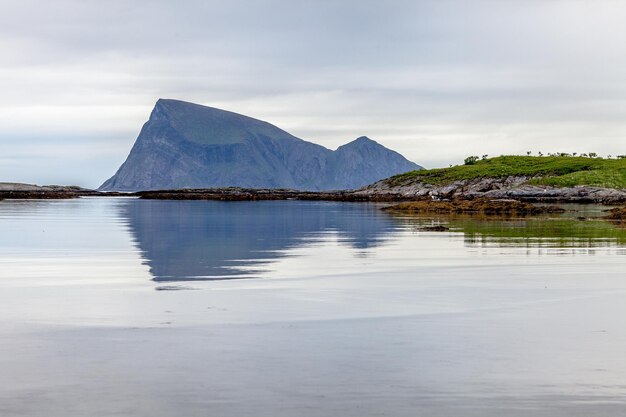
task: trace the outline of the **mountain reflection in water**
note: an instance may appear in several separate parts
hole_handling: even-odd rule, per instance
[[[146,260],[155,281],[205,280],[247,278],[258,275],[259,269],[276,259],[285,256],[282,251],[305,244],[329,232],[335,232],[342,243],[356,249],[366,250],[382,243],[396,228],[396,222],[372,204],[288,201],[232,202],[204,201],[182,201],[130,200],[120,206],[121,217],[127,220],[133,237]]]
[[[413,234],[416,239],[423,233],[438,233],[444,238],[462,241],[466,247],[497,248],[547,248],[557,254],[582,253],[593,254],[597,248],[616,248],[622,253],[626,243],[626,229],[600,219],[604,208],[596,206],[579,207],[567,214],[519,219],[498,217],[392,214],[379,210],[381,205],[361,203],[286,201],[268,201],[246,202],[133,200],[119,204],[120,217],[126,221],[155,281],[213,280],[258,277],[272,267],[272,263],[290,255],[289,250],[310,244],[323,243],[332,236],[344,245],[361,251],[354,256],[367,256],[383,243],[401,235]],[[434,225],[441,225],[448,229],[442,233],[427,230]],[[582,213],[586,221],[578,219]]]

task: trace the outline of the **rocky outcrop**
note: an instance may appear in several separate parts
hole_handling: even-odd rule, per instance
[[[233,187],[228,188],[210,189],[188,189],[166,190],[145,191],[134,193],[142,199],[161,200],[208,200],[233,201],[289,200],[341,201],[352,202],[385,201],[390,202],[399,200],[395,195],[371,195],[357,194],[352,191],[311,192],[285,189],[248,189]]]
[[[626,190],[621,190],[586,186],[567,188],[544,187],[527,185],[528,177],[509,177],[500,179],[488,178],[455,182],[447,185],[436,185],[420,183],[390,186],[388,181],[381,181],[370,186],[351,191],[310,192],[285,189],[253,189],[235,188],[168,190],[140,192],[135,193],[144,199],[166,199],[183,200],[187,199],[206,200],[277,200],[292,199],[342,201],[373,201],[442,200],[514,200],[526,202],[559,203],[583,203],[618,204],[626,202]]]
[[[60,186],[56,185],[40,186],[31,184],[15,183],[0,183],[0,200],[5,199],[61,199],[74,198],[82,196],[99,194],[98,192],[76,186]]]
[[[235,113],[181,101],[160,99],[157,103],[148,121],[143,127],[127,159],[114,176],[101,185],[100,190],[134,191],[168,189],[237,187],[250,188],[285,188],[311,191],[351,189],[360,187],[393,175],[422,168],[365,136],[361,137],[333,151],[316,144],[299,139],[271,124]]]
[[[423,198],[436,199],[475,199],[479,198],[500,199],[512,199],[531,202],[558,202],[616,204],[626,202],[626,190],[596,187],[592,186],[581,186],[561,188],[544,186],[531,185],[527,183],[531,178],[523,176],[510,176],[502,178],[480,178],[469,180],[462,180],[443,185],[432,184],[408,181],[404,183],[394,183],[389,180],[383,180],[355,191],[356,195],[383,196],[394,196],[399,199],[411,198],[416,199]]]

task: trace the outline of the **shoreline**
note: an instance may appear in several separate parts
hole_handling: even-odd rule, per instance
[[[232,201],[277,200],[297,199],[302,200],[364,202],[442,201],[508,200],[513,200],[526,203],[619,205],[626,203],[626,190],[613,189],[585,186],[566,188],[540,187],[530,186],[515,188],[486,187],[479,191],[472,187],[451,187],[448,191],[430,187],[411,187],[383,188],[378,183],[356,190],[334,191],[306,191],[275,189],[249,189],[232,187],[215,189],[196,189],[141,191],[131,194],[143,199],[181,200],[209,200]]]
[[[395,202],[411,200],[413,197],[390,194],[371,195],[358,193],[353,190],[341,191],[303,191],[284,189],[251,189],[232,187],[226,188],[204,189],[162,190],[137,192],[133,194],[142,199],[179,200],[207,200],[232,201],[289,200],[330,201],[360,202]]]
[[[528,203],[620,205],[626,203],[626,190],[584,186],[564,188],[529,186],[503,187],[501,182],[489,182],[489,187],[484,183],[488,180],[483,179],[479,184],[456,184],[445,187],[422,187],[418,185],[389,187],[383,187],[380,182],[367,187],[355,190],[331,191],[304,191],[285,189],[253,189],[233,187],[206,189],[184,189],[129,192],[107,192],[67,186],[35,186],[24,184],[0,187],[0,201],[4,199],[69,199],[83,197],[137,197],[143,199],[174,200],[256,201],[267,200],[298,200],[321,201],[373,202],[438,201],[512,200]]]
[[[25,200],[46,199],[53,200],[72,199],[82,197],[110,197],[135,196],[135,193],[104,193],[93,190],[10,190],[0,190],[0,201],[5,200]]]
[[[394,183],[390,178],[355,191],[360,194],[379,195],[384,194],[410,196],[416,200],[424,199],[447,200],[507,199],[531,203],[570,204],[568,203],[587,204],[618,205],[626,203],[626,189],[612,188],[584,185],[568,187],[560,187],[529,184],[531,177],[521,176],[508,176],[510,177],[495,178],[487,177],[465,180],[460,180],[444,184],[435,184],[411,181]]]

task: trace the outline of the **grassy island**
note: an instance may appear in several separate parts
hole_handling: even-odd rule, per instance
[[[472,160],[469,164],[454,166],[446,168],[412,171],[389,178],[390,185],[397,185],[409,182],[419,182],[436,185],[445,185],[460,180],[469,180],[481,178],[503,178],[513,176],[521,176],[530,177],[528,184],[561,187],[570,187],[582,185],[610,188],[626,188],[626,159],[622,158],[614,159],[578,156],[502,156],[478,160]]]

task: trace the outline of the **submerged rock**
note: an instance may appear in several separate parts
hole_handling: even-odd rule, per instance
[[[433,226],[424,226],[418,230],[425,231],[440,232],[449,231],[450,229],[451,228],[441,225],[437,225]]]
[[[537,206],[529,203],[512,200],[500,200],[478,199],[476,200],[429,201],[428,200],[407,202],[383,208],[383,210],[408,213],[462,214],[503,215],[513,215],[520,216],[535,215],[549,213],[561,213],[565,211],[563,208],[552,206]]]
[[[622,221],[626,221],[626,207],[618,207],[620,208],[615,208],[608,210],[608,214],[604,218],[609,220]]]

